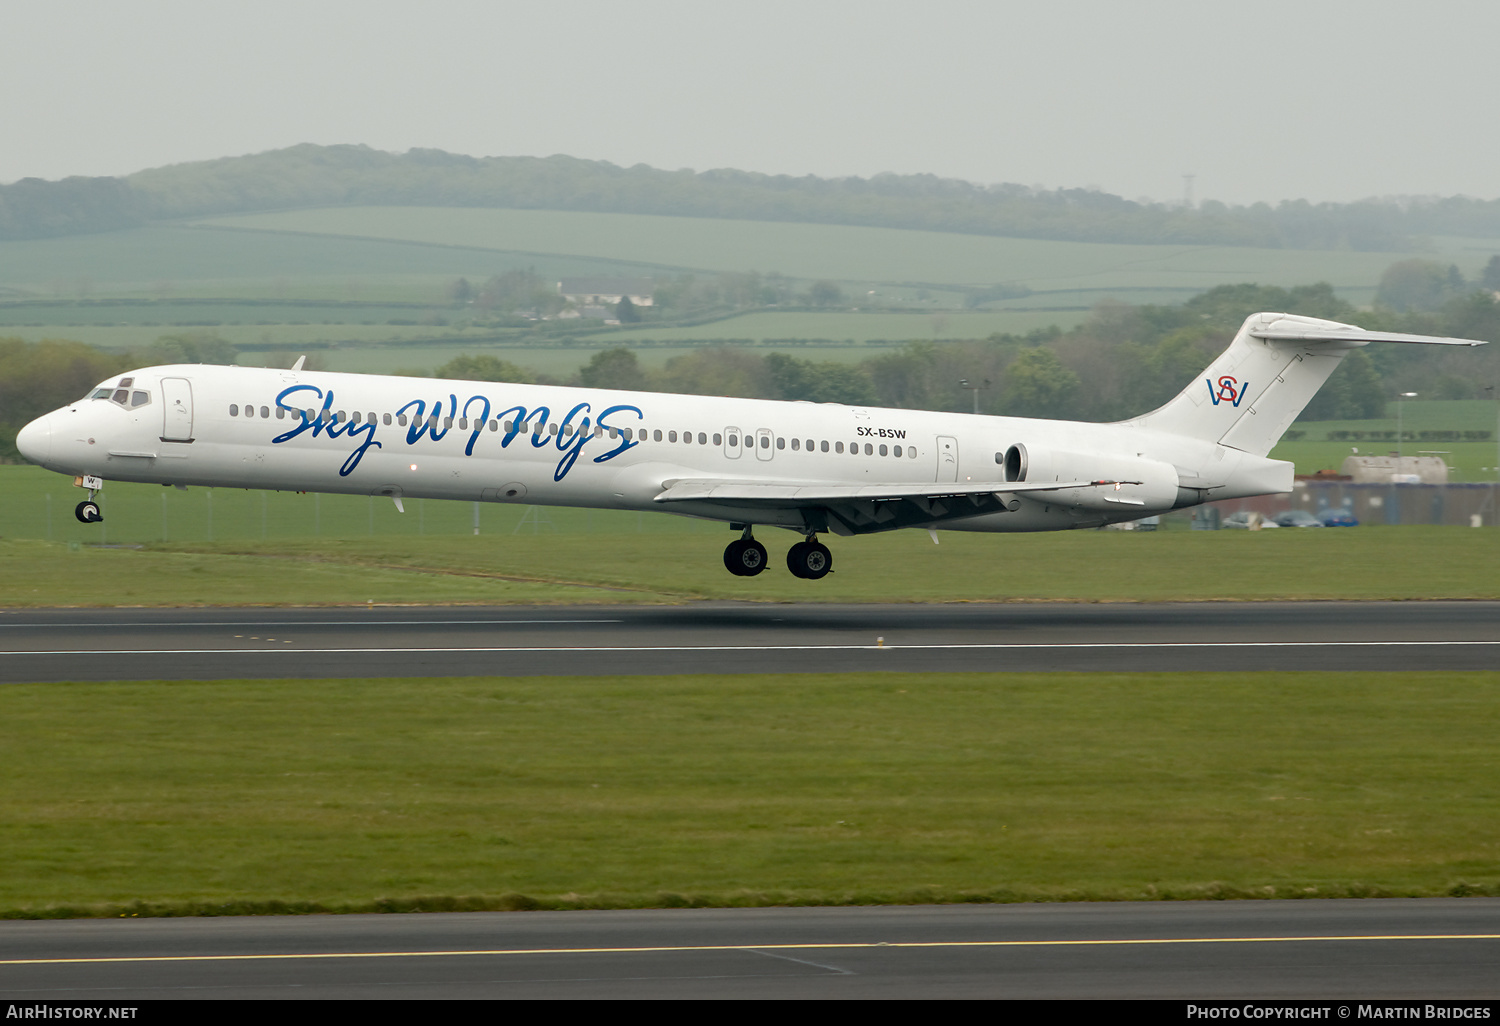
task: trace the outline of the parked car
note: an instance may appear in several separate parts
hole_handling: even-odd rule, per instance
[[[1275,514],[1274,521],[1280,527],[1320,528],[1325,525],[1315,516],[1304,510],[1292,509]]]
[[[1358,526],[1358,521],[1349,510],[1341,507],[1330,507],[1320,512],[1317,517],[1325,527],[1349,527]]]
[[[1225,517],[1220,525],[1222,529],[1249,529],[1253,530],[1275,528],[1280,526],[1273,520],[1255,511],[1240,511]]]

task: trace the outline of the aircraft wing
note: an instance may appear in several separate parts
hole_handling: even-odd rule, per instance
[[[941,499],[985,495],[1003,495],[1139,483],[1108,480],[1041,483],[1007,482],[940,482],[856,485],[839,485],[733,480],[674,480],[664,482],[664,490],[653,498],[658,503],[686,501],[716,501],[740,504],[763,504],[780,508],[857,500]]]
[[[1079,481],[1045,483],[1001,482],[946,482],[867,484],[852,485],[744,480],[667,480],[653,501],[663,504],[702,502],[746,510],[752,516],[755,509],[800,510],[807,525],[842,535],[858,535],[1011,511],[1019,507],[1018,494],[1048,492],[1135,482]]]

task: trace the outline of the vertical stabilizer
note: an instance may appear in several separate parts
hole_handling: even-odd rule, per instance
[[[1170,402],[1132,422],[1152,429],[1208,440],[1259,456],[1265,456],[1349,351],[1375,339],[1357,327],[1324,320],[1277,313],[1259,313],[1248,318],[1227,350]]]

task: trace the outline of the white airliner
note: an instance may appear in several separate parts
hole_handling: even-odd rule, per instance
[[[786,562],[796,577],[821,579],[833,561],[818,534],[849,536],[903,528],[1004,532],[1089,528],[1222,499],[1291,491],[1294,466],[1266,455],[1348,351],[1378,341],[1475,346],[1484,342],[1366,331],[1336,322],[1264,312],[1249,317],[1227,350],[1173,400],[1151,413],[1118,423],[1085,423],[780,401],[303,371],[219,366],[179,365],[144,368],[101,383],[88,397],[25,425],[16,442],[24,456],[90,490],[75,512],[86,523],[102,519],[94,496],[105,480],[373,495],[427,498],[657,511],[723,521],[743,533],[724,550],[725,566],[742,577],[761,573],[769,560],[753,526],[790,528],[806,539],[791,546]]]

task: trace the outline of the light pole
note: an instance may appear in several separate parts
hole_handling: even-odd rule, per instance
[[[989,379],[985,379],[982,385],[971,385],[967,378],[959,380],[959,385],[961,389],[970,390],[973,394],[973,413],[977,415],[979,413],[978,404],[978,391],[990,388],[991,382]]]
[[[1404,439],[1403,398],[1417,397],[1418,393],[1412,392],[1404,392],[1398,394],[1397,400],[1398,404],[1398,458],[1402,457],[1403,453],[1403,449],[1402,444]]]
[[[1497,479],[1500,479],[1500,406],[1497,406],[1497,430],[1496,434],[1497,452],[1497,456],[1495,469],[1497,474]],[[1496,386],[1493,385],[1485,387],[1484,391],[1490,393],[1490,398],[1500,400],[1500,390],[1497,390]]]

